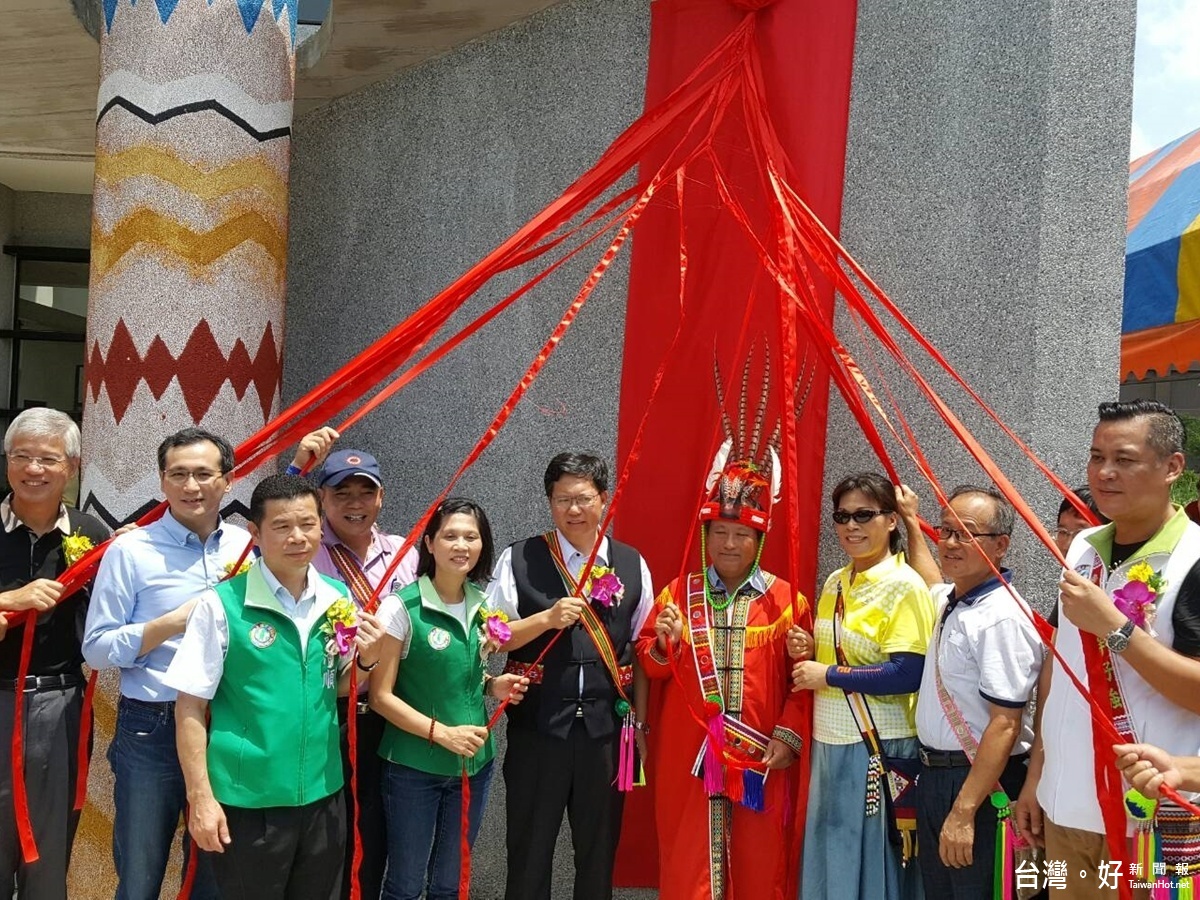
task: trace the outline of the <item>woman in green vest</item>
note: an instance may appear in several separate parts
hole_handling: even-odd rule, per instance
[[[388,721],[379,751],[385,762],[382,781],[388,845],[387,873],[382,895],[385,900],[452,900],[458,896],[463,771],[469,776],[468,840],[473,844],[482,817],[493,765],[494,745],[486,726],[485,696],[519,702],[529,681],[516,675],[486,676],[486,655],[500,643],[484,636],[490,616],[493,628],[516,612],[491,610],[479,585],[487,580],[493,564],[493,538],[484,510],[471,500],[451,498],[440,504],[425,530],[418,551],[417,581],[385,599],[378,613],[387,630],[378,664],[370,679],[370,703]]]

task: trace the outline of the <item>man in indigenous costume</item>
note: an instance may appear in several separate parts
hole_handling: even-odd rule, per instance
[[[654,604],[650,573],[637,549],[604,536],[599,527],[608,498],[608,469],[604,461],[588,454],[560,453],[549,462],[543,482],[555,529],[516,543],[501,553],[488,588],[489,606],[516,611],[505,671],[530,678],[525,702],[508,708],[508,745],[503,768],[506,791],[507,841],[507,900],[550,900],[554,850],[565,809],[570,823],[575,854],[574,900],[609,900],[625,792],[634,786],[635,738],[641,735],[648,686],[635,665],[633,642]]]
[[[637,643],[638,657],[649,678],[664,681],[662,713],[650,738],[652,751],[648,782],[654,787],[660,860],[661,900],[794,898],[794,834],[803,817],[795,805],[795,772],[785,772],[800,755],[809,720],[809,695],[791,692],[787,632],[794,622],[812,632],[807,601],[785,581],[760,569],[759,560],[780,478],[778,456],[769,446],[758,460],[740,452],[729,463],[733,436],[722,446],[708,480],[709,498],[700,509],[702,557],[708,564],[704,571],[674,580],[657,598],[654,618],[643,627]]]
[[[403,548],[405,536],[382,532],[376,525],[385,494],[380,466],[371,454],[355,449],[329,450],[340,435],[331,427],[321,428],[303,437],[286,474],[299,475],[311,462],[325,460],[314,476],[321,496],[323,535],[312,564],[318,573],[346,584],[360,612],[368,617],[367,604],[376,590],[382,595],[416,581],[417,548],[413,546],[401,560],[386,586],[378,587],[396,555]],[[354,848],[353,829],[356,817],[361,851],[359,886],[362,900],[379,900],[387,859],[386,827],[382,799],[382,760],[378,753],[385,726],[383,718],[371,710],[366,700],[368,678],[365,669],[359,673],[357,708],[356,798],[351,791],[348,731],[348,697],[338,698],[338,715],[341,729],[348,831],[342,889],[343,900],[350,896]]]
[[[1171,486],[1184,469],[1183,425],[1172,410],[1151,400],[1101,404],[1087,464],[1088,482],[1099,511],[1113,521],[1080,533],[1071,544],[1060,584],[1058,651],[1105,711],[1126,744],[1142,741],[1160,746],[1173,755],[1195,755],[1200,752],[1200,586],[1196,568],[1200,555],[1200,530],[1171,499]],[[1200,868],[1200,822],[1169,802],[1130,796],[1122,803],[1125,787],[1117,771],[1111,739],[1093,725],[1090,708],[1055,659],[1038,735],[1033,746],[1028,777],[1015,812],[1025,837],[1045,846],[1048,859],[1066,861],[1066,899],[1117,895],[1117,882],[1131,873],[1124,868],[1113,878],[1117,861],[1141,864],[1141,880],[1154,880],[1156,861],[1175,882],[1191,881]],[[1127,853],[1126,834],[1136,836],[1136,854]]]
[[[95,518],[65,506],[62,495],[80,463],[80,434],[77,425],[63,412],[38,407],[19,413],[7,430],[4,443],[10,492],[0,502],[0,744],[0,881],[7,896],[29,900],[63,900],[66,896],[67,871],[79,816],[74,807],[85,680],[82,673],[81,632],[89,598],[86,588],[66,597],[58,579],[71,563],[108,537],[107,529]],[[24,782],[28,818],[23,821],[15,800],[12,759],[17,696],[22,700]],[[25,862],[19,835],[23,827],[30,829],[40,857],[34,862]],[[33,628],[36,620],[24,681],[17,683],[26,630]]]

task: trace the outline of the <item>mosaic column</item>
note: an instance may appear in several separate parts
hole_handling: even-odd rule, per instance
[[[287,243],[287,191],[294,78],[295,0],[103,0],[86,370],[82,507],[112,524],[143,512],[160,494],[153,452],[164,435],[196,424],[228,437],[235,445],[259,429],[279,408]]]

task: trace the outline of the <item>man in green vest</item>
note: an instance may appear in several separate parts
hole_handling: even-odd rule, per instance
[[[221,898],[336,898],[340,889],[346,830],[336,697],[349,691],[350,666],[356,650],[359,668],[374,667],[381,630],[373,616],[355,610],[342,583],[321,576],[311,564],[321,541],[321,512],[318,491],[299,476],[278,475],[265,478],[252,493],[249,529],[259,546],[261,559],[246,572],[207,591],[197,603],[165,681],[179,691],[176,709],[177,744],[187,789],[190,831],[202,851],[210,852]]]

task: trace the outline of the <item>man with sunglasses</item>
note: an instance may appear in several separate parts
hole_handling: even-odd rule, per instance
[[[500,555],[488,590],[489,606],[505,609],[513,620],[506,671],[530,677],[526,701],[508,708],[508,745],[503,767],[506,789],[507,839],[507,900],[550,900],[553,854],[565,810],[569,818],[575,850],[574,900],[608,900],[612,895],[612,877],[623,808],[623,796],[616,786],[621,720],[628,714],[643,728],[648,687],[634,659],[634,641],[654,604],[649,568],[636,549],[604,536],[599,527],[608,498],[608,466],[597,457],[579,453],[560,453],[550,461],[543,480],[554,530],[513,544]],[[623,586],[621,596],[609,596],[607,605],[589,588],[595,573],[582,571],[596,550],[592,565],[610,568]],[[605,656],[579,621],[589,603],[612,647]],[[619,692],[605,657],[615,662],[622,689],[634,701],[626,714],[618,711]],[[567,630],[539,663],[538,657],[558,631]]]
[[[926,655],[916,711],[921,771],[917,784],[918,855],[926,893],[932,897],[979,897],[989,895],[993,886],[998,817],[990,798],[999,782],[1009,799],[1016,799],[1024,782],[1029,748],[1033,738],[1030,700],[1042,665],[1042,645],[1023,602],[1007,585],[1011,573],[1003,567],[1014,522],[1014,510],[994,487],[959,486],[951,492],[938,529],[937,556],[947,584],[933,588],[942,600],[932,641]],[[920,533],[910,535],[910,555],[916,562],[929,555]]]
[[[159,521],[116,538],[101,561],[85,628],[83,651],[88,664],[96,669],[116,667],[120,670],[120,693],[116,729],[107,754],[114,776],[113,856],[118,879],[117,900],[157,900],[187,794],[175,746],[175,691],[162,680],[177,650],[188,616],[200,596],[226,576],[251,541],[248,531],[221,519],[221,504],[231,487],[234,452],[228,440],[194,426],[168,436],[159,446],[157,456],[161,489],[170,507]],[[218,896],[208,860],[201,855],[191,898],[201,900]]]

